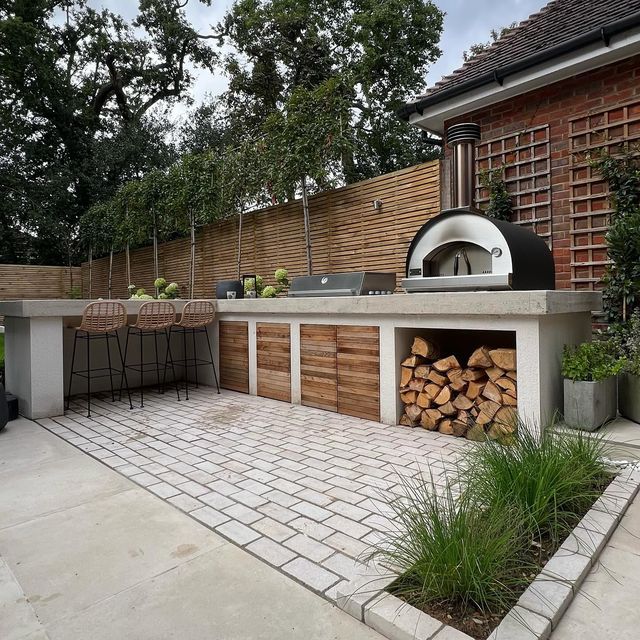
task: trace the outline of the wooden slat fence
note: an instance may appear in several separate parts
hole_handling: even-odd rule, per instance
[[[31,299],[50,299],[69,298],[72,289],[77,287],[79,293],[81,285],[81,267],[71,267],[28,265],[10,265],[0,264],[0,300]]]
[[[396,272],[398,281],[404,275],[406,252],[414,235],[421,225],[440,210],[439,161],[433,161],[310,197],[310,215],[314,273],[372,270]],[[242,273],[259,273],[268,282],[272,281],[275,268],[282,267],[288,269],[290,276],[306,274],[306,262],[302,208],[300,200],[246,214],[243,218]],[[197,233],[195,295],[201,297],[213,297],[217,280],[237,278],[237,248],[238,216],[206,226]],[[181,284],[181,296],[187,296],[189,265],[189,240],[185,238],[161,244],[159,252],[159,275]],[[151,292],[153,287],[153,261],[151,247],[131,251],[132,283]],[[107,297],[108,256],[93,261],[92,297]],[[112,297],[126,297],[125,258],[122,252],[114,257]],[[83,263],[83,292],[88,296],[88,267]],[[382,208],[374,209],[373,200],[382,200]]]

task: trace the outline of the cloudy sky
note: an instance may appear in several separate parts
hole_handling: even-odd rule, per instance
[[[488,40],[490,30],[522,20],[538,10],[545,4],[547,0],[433,0],[446,14],[443,34],[440,45],[443,52],[442,56],[430,69],[427,79],[429,86],[462,64],[462,54],[471,44]],[[206,32],[221,19],[233,0],[213,0],[211,7],[206,7],[195,0],[191,1],[187,7],[188,14],[193,23],[202,33]],[[194,97],[197,103],[208,93],[215,94],[220,93],[226,87],[224,78],[201,72],[198,76],[194,90]],[[138,3],[134,0],[91,0],[90,5],[106,7],[128,18],[134,17]]]

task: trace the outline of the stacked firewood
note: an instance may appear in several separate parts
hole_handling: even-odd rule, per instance
[[[410,427],[420,426],[429,430],[437,430],[441,433],[481,440],[488,436],[494,438],[513,431],[517,401],[516,349],[505,348],[491,349],[482,345],[473,352],[463,367],[454,355],[440,358],[436,346],[424,338],[415,337],[410,354],[402,363],[400,395],[405,408],[399,423]]]

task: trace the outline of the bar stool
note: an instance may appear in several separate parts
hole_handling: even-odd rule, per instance
[[[85,377],[87,381],[87,417],[91,417],[91,379],[109,376],[110,382],[112,401],[115,402],[115,395],[113,383],[113,374],[121,375],[120,394],[121,399],[123,385],[125,385],[129,400],[130,408],[133,408],[124,364],[124,360],[117,331],[126,325],[127,315],[124,305],[120,302],[106,301],[89,303],[84,310],[80,326],[74,328],[74,340],[70,374],[65,409],[69,408],[73,376]],[[108,366],[91,369],[91,341],[105,339]],[[75,370],[76,350],[78,340],[87,340],[86,359],[86,370]],[[121,368],[117,369],[112,367],[109,339],[116,339]],[[97,373],[103,371],[108,371],[108,373]]]
[[[133,325],[127,325],[127,333],[124,356],[124,368],[140,372],[140,407],[144,406],[144,372],[156,370],[156,383],[160,386],[160,367],[163,366],[162,389],[161,394],[165,389],[167,364],[171,366],[173,374],[178,401],[180,401],[180,397],[170,345],[170,330],[176,319],[176,310],[172,303],[164,301],[152,301],[141,304],[136,321]],[[132,334],[139,335],[140,363],[127,364],[127,356],[129,345],[129,339]],[[155,360],[151,362],[144,362],[144,344],[143,337],[153,335],[155,348]],[[165,334],[167,344],[164,362],[160,363],[158,353],[158,332]]]
[[[220,388],[207,327],[215,319],[215,308],[212,302],[205,300],[194,300],[186,303],[183,309],[180,321],[171,327],[170,333],[182,333],[184,354],[184,358],[174,363],[185,368],[185,395],[187,400],[189,399],[188,368],[193,366],[195,375],[195,385],[198,389],[198,366],[212,365],[218,395],[220,392]],[[210,359],[197,358],[196,337],[197,333],[205,333]],[[187,335],[191,332],[193,351],[193,358],[187,358]]]

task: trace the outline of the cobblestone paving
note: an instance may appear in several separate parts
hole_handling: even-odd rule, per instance
[[[360,561],[390,523],[383,493],[397,490],[401,475],[431,474],[441,484],[459,452],[471,443],[423,430],[395,427],[305,407],[227,391],[218,396],[206,387],[192,392],[190,400],[178,403],[174,397],[149,394],[144,409],[129,410],[124,403],[112,403],[105,398],[92,400],[92,417],[88,420],[83,402],[76,402],[65,417],[37,421],[44,427],[139,484],[244,549],[333,601],[339,585],[355,576]]]

